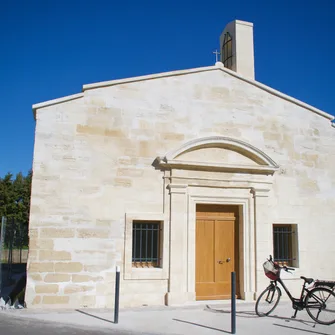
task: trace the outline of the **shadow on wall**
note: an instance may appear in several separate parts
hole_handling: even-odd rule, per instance
[[[23,308],[25,305],[24,299],[25,297],[26,277],[27,279],[26,270],[26,263],[19,264],[11,264],[13,265],[5,264],[0,264],[0,265],[2,267],[1,276],[0,298],[2,299],[2,303],[0,303],[0,308]]]
[[[26,270],[28,254],[28,225],[17,221],[13,218],[7,220],[7,218],[2,216],[0,230],[0,305],[0,309],[6,308],[23,308],[24,304],[27,274]]]

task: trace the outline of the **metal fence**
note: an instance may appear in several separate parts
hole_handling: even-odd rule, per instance
[[[28,234],[28,226],[26,223],[22,223],[12,218],[2,217],[1,221],[0,238],[0,297],[8,298],[9,297],[12,299],[11,295],[13,291],[20,289],[22,290],[18,285],[18,284],[26,281],[26,266],[28,255],[28,245],[29,241]]]

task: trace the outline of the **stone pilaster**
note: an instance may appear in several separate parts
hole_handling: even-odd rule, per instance
[[[187,223],[187,185],[171,184],[167,187],[169,188],[170,202],[170,239],[169,244],[170,256],[169,285],[167,297],[167,305],[182,304],[190,300],[187,290],[187,242],[188,230]]]
[[[259,294],[266,286],[269,280],[265,277],[262,265],[263,263],[273,251],[272,240],[272,234],[271,209],[269,203],[269,189],[264,188],[252,188],[251,192],[252,192],[254,199],[254,208],[255,230],[256,252],[255,262],[256,268],[256,282],[255,295]]]

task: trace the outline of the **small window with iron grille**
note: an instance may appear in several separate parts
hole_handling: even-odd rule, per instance
[[[232,69],[232,57],[233,59],[232,52],[232,39],[229,33],[227,32],[224,37],[224,39],[222,49],[222,61],[225,67],[229,69]]]
[[[159,221],[133,221],[132,238],[132,266],[138,268],[153,268],[161,267],[161,228],[162,223]]]
[[[298,247],[297,224],[273,224],[273,251],[274,261],[278,262],[282,266],[286,265],[287,266],[298,267]]]

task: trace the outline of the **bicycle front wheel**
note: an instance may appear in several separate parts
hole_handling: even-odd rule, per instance
[[[273,285],[271,285],[265,289],[261,294],[257,300],[255,308],[256,314],[261,317],[264,316],[268,316],[277,306],[279,302],[281,294],[281,292],[279,288]]]
[[[318,287],[313,289],[307,294],[305,302],[307,312],[312,319],[318,323],[328,325],[335,323],[335,294],[330,290],[326,288],[322,287]]]

